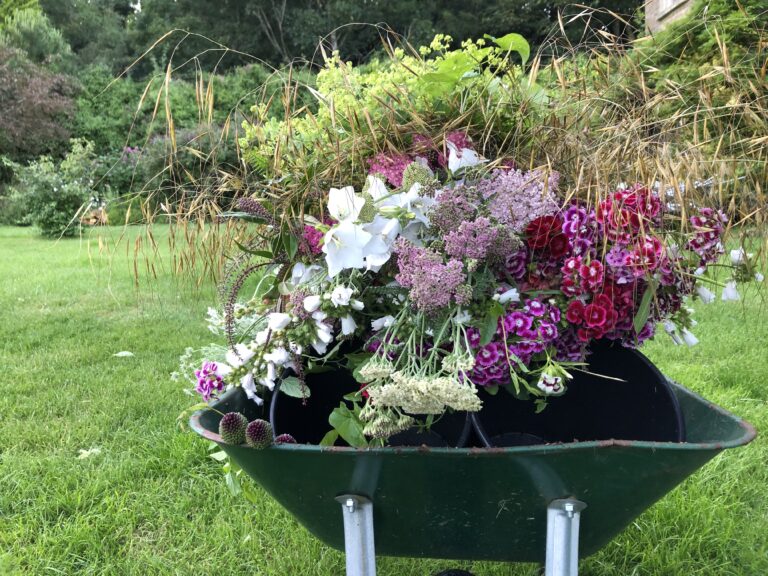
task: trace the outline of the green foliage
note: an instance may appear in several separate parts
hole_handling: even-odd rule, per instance
[[[39,10],[32,8],[18,10],[12,13],[0,32],[0,46],[22,51],[31,61],[37,64],[45,64],[60,69],[65,68],[71,64],[71,50],[60,31],[53,27],[46,15]]]
[[[47,156],[31,162],[26,166],[18,167],[15,172],[15,181],[11,188],[14,194],[23,199],[25,213],[29,214],[31,222],[38,226],[44,236],[56,237],[74,235],[78,227],[77,217],[90,197],[93,183],[92,171],[95,161],[92,143],[80,140],[73,140],[71,150],[59,164]]]
[[[8,21],[15,11],[40,8],[38,0],[0,0],[0,29],[2,29]]]
[[[122,71],[132,61],[140,47],[130,47],[130,17],[135,13],[131,0],[39,0],[40,6],[52,23],[61,33],[76,56],[80,66],[98,64],[109,67],[112,72]]]

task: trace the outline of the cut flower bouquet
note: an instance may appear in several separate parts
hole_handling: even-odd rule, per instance
[[[448,411],[480,412],[484,401],[501,392],[535,403],[531,410],[544,410],[550,397],[566,394],[575,370],[586,370],[591,344],[605,338],[635,348],[654,335],[659,325],[677,343],[696,344],[687,296],[708,303],[715,298],[707,268],[721,259],[727,216],[713,208],[692,208],[684,227],[678,218],[665,219],[667,205],[657,190],[644,184],[622,185],[592,203],[559,196],[557,171],[523,170],[507,159],[485,160],[463,132],[452,132],[436,140],[415,134],[408,151],[379,154],[369,160],[370,172],[361,187],[330,188],[309,198],[300,215],[274,214],[267,199],[243,198],[232,216],[253,222],[253,237],[242,243],[223,288],[223,314],[211,310],[211,330],[227,338],[227,346],[211,345],[192,376],[193,351],[188,351],[182,363],[189,379],[206,401],[237,385],[258,405],[278,390],[309,402],[324,389],[306,386],[309,374],[330,369],[350,370],[361,387],[329,416],[328,445],[340,437],[352,445],[382,444],[391,436],[412,427],[427,428]],[[758,279],[749,256],[740,249],[731,254],[734,273],[722,289],[722,300],[737,299],[736,281]]]

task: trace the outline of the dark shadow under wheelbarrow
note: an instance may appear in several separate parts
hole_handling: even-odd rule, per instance
[[[595,553],[647,508],[722,450],[743,445],[755,438],[755,430],[749,424],[679,385],[671,384],[685,419],[686,443],[608,440],[503,448],[435,448],[417,447],[362,449],[343,447],[323,448],[311,445],[281,445],[262,450],[223,444],[217,432],[220,414],[212,410],[197,411],[190,420],[194,431],[220,445],[252,478],[324,543],[341,550],[347,550],[348,574],[375,574],[375,554],[448,559],[530,562],[547,562],[547,575],[575,575],[577,558]],[[221,412],[240,411],[251,419],[259,416],[254,405],[235,389],[214,407]]]

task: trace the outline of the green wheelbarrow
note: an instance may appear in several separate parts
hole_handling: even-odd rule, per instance
[[[670,384],[682,412],[687,435],[686,442],[605,440],[496,448],[455,448],[395,447],[364,449],[296,444],[275,445],[264,450],[224,444],[217,431],[221,413],[240,411],[250,419],[261,417],[261,409],[246,399],[239,388],[229,392],[210,410],[197,411],[191,418],[191,427],[200,435],[219,444],[229,456],[316,537],[333,548],[346,551],[347,576],[375,576],[375,554],[394,556],[545,563],[547,576],[576,576],[579,556],[594,554],[648,507],[724,449],[745,445],[756,436],[753,426],[677,384]]]

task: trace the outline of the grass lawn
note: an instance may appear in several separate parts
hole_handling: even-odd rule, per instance
[[[125,248],[112,260],[98,253],[98,243],[78,239],[55,242],[39,239],[31,229],[0,228],[0,362],[3,372],[0,399],[0,574],[65,575],[343,575],[344,555],[321,545],[266,495],[257,506],[230,495],[204,440],[175,430],[175,417],[193,402],[169,377],[184,346],[206,344],[210,338],[202,320],[206,307],[214,301],[212,286],[193,291],[167,275],[136,293]],[[760,576],[768,573],[768,442],[762,435],[748,447],[724,453],[644,514],[599,553],[581,562],[581,573],[587,576],[702,575]],[[644,350],[668,375],[755,424],[760,431],[768,429],[766,378],[768,326],[755,296],[743,305],[719,302],[697,310],[699,345],[692,349],[674,347],[664,335]],[[379,574],[424,576],[461,563],[404,559],[380,558]],[[536,566],[476,563],[463,565],[479,576],[534,575]],[[133,357],[114,357],[120,351],[132,351]],[[120,230],[107,230],[115,238]]]

